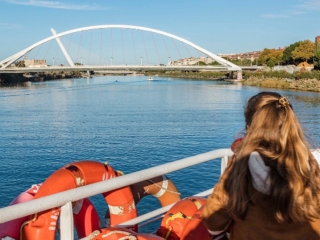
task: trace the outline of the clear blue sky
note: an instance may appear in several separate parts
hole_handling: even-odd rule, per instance
[[[289,45],[297,41],[308,39],[314,41],[315,36],[320,35],[320,0],[240,0],[163,0],[159,1],[153,0],[115,0],[111,1],[95,0],[69,0],[65,1],[29,0],[0,0],[0,60],[21,50],[51,35],[50,28],[54,28],[58,32],[64,31],[87,26],[109,24],[121,24],[142,26],[161,30],[184,38],[214,53],[237,53],[258,50],[265,48],[276,48]]]

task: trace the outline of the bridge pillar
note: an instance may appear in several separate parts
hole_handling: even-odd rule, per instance
[[[235,72],[231,71],[229,73],[229,79],[233,79],[234,73]]]
[[[242,80],[242,71],[237,71],[237,80]]]

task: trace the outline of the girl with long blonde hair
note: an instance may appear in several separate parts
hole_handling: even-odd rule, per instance
[[[320,239],[320,170],[318,160],[320,163],[320,151],[316,150],[312,152],[306,140],[301,126],[287,98],[275,92],[262,92],[249,99],[244,113],[245,117],[246,131],[245,136],[235,149],[227,167],[208,199],[202,215],[203,221],[212,234],[217,234],[229,228],[230,232],[230,239],[257,239],[261,240],[269,239]]]

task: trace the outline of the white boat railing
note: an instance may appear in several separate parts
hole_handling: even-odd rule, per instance
[[[228,156],[232,156],[232,151],[229,149],[218,149],[190,157],[185,158],[168,163],[142,170],[115,178],[65,191],[14,205],[8,206],[0,209],[0,223],[6,222],[57,207],[61,207],[60,220],[60,239],[65,240],[74,240],[73,214],[72,203],[79,200],[103,193],[136,183],[179,170],[205,162],[215,159],[222,158],[221,167],[221,171],[223,171],[227,163]],[[125,226],[143,222],[148,220],[169,210],[171,206],[166,206],[121,224],[120,226]],[[208,196],[212,189],[207,190],[207,191],[197,194],[199,196]]]

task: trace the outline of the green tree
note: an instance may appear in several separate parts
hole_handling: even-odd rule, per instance
[[[15,66],[18,67],[25,67],[25,64],[23,60],[21,61],[19,61],[15,62]]]
[[[258,59],[259,63],[263,64],[261,65],[266,65],[270,67],[274,67],[277,64],[283,63],[282,62],[283,51],[282,50],[270,49],[265,48],[261,53]]]
[[[283,51],[283,55],[282,60],[284,64],[294,64],[294,61],[292,57],[292,51],[294,51],[296,47],[298,47],[300,45],[301,41],[297,42],[296,42],[290,45]]]
[[[303,61],[312,62],[314,55],[314,43],[309,40],[305,40],[301,42],[292,52],[292,58],[296,61],[302,62]]]
[[[320,37],[316,37],[315,40],[314,55],[314,69],[320,70]]]

